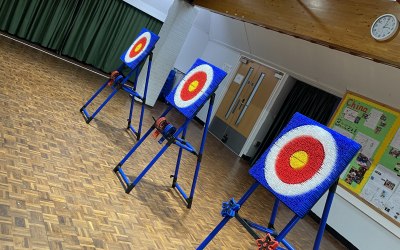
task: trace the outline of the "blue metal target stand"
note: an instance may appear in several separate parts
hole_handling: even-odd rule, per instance
[[[359,144],[316,122],[296,112],[293,118],[250,170],[250,174],[256,181],[237,202],[232,198],[227,202],[223,202],[221,214],[223,219],[196,249],[204,249],[208,244],[228,222],[232,218],[236,218],[239,222],[255,240],[258,249],[286,249],[293,250],[294,248],[285,238],[299,220],[303,218],[327,190],[328,193],[318,231],[314,243],[313,250],[319,249],[338,182],[339,175],[344,170],[361,147]],[[267,189],[276,197],[268,225],[263,226],[244,218],[239,215],[239,211],[247,200],[260,185]],[[293,156],[297,162],[300,161],[292,152],[307,152],[310,157],[304,162],[304,166],[301,170],[307,171],[314,162],[312,150],[302,149],[305,144],[311,144],[311,137],[315,138],[321,142],[322,154],[314,159],[323,158],[322,164],[316,171],[313,176],[303,182],[298,182],[292,185],[288,180],[293,177],[292,173],[284,174],[288,170],[281,165],[288,165]],[[289,222],[281,231],[277,231],[274,226],[280,203],[284,203],[295,214]],[[260,236],[258,232],[263,232],[265,236]],[[277,172],[276,178],[270,178]],[[298,148],[290,153],[289,151],[297,147]],[[297,191],[300,186],[303,190]]]
[[[114,96],[120,89],[130,94],[131,100],[127,129],[133,133],[139,141],[140,140],[145,105],[151,68],[153,56],[153,52],[152,51],[159,37],[153,33],[143,28],[136,39],[124,54],[122,54],[120,58],[123,62],[118,68],[117,70],[112,72],[110,77],[93,95],[81,108],[80,111],[88,125],[104,107]],[[85,108],[108,86],[112,87],[112,91],[99,107],[98,107],[91,116]],[[136,92],[137,82],[141,67],[148,57],[148,63],[145,83],[143,96]],[[137,130],[131,125],[135,99],[136,98],[142,102],[140,117]],[[128,81],[135,72],[135,78],[132,86],[128,82]],[[124,76],[121,71],[126,67],[130,69],[128,73]]]
[[[200,59],[198,59],[191,68],[182,80],[166,98],[168,106],[165,110],[150,128],[117,165],[113,170],[119,179],[124,188],[126,193],[130,193],[133,189],[158,160],[169,147],[173,144],[179,147],[179,150],[174,174],[170,176],[173,180],[172,187],[177,189],[180,195],[184,198],[187,208],[191,208],[205,145],[209,125],[215,98],[215,91],[226,75],[224,71]],[[157,134],[161,134],[161,139],[157,142],[164,145],[137,177],[132,182],[122,169],[123,165],[154,130]],[[193,145],[185,139],[188,126],[198,112],[208,100],[210,100],[205,124],[199,150],[197,151]],[[197,160],[190,192],[188,196],[178,182],[178,177],[183,150],[188,152],[195,156]],[[178,110],[185,118],[183,124],[178,127],[176,127],[169,123],[165,117],[173,109]]]
[[[270,216],[270,219],[267,226],[260,225],[248,219],[244,218],[239,215],[239,210],[260,184],[259,182],[255,182],[237,202],[233,199],[223,203],[223,208],[220,214],[224,217],[222,220],[206,238],[196,249],[204,249],[208,244],[212,240],[231,218],[236,218],[239,222],[255,240],[259,248],[257,249],[284,249],[293,250],[295,249],[285,238],[288,233],[293,229],[296,224],[302,217],[295,215],[285,227],[279,232],[275,229],[274,224],[277,216],[280,203],[280,199],[275,199],[273,209]],[[318,250],[321,242],[325,228],[329,213],[336,189],[338,183],[335,183],[329,190],[319,227],[317,235],[315,240],[313,250]],[[277,246],[281,242],[286,248]],[[261,236],[257,231],[267,234]],[[269,248],[261,248],[263,247],[271,247]],[[276,246],[278,247],[272,247],[270,246]]]

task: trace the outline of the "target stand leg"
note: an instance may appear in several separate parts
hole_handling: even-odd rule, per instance
[[[133,182],[130,182],[129,178],[127,177],[122,168],[123,163],[119,163],[113,170],[117,175],[120,180],[121,184],[123,184],[126,193],[129,194],[133,188],[137,185],[147,172],[152,168],[154,164],[162,155],[168,148],[171,144],[165,144],[163,147],[157,154],[150,162],[134,180]],[[144,136],[141,140],[146,138]]]
[[[137,141],[138,140],[140,139],[140,135],[131,124],[132,120],[132,116],[134,105],[134,103],[135,99],[134,101],[135,96],[131,94],[130,97],[131,95],[131,103],[130,108],[129,117],[127,121],[128,121],[127,130],[132,132],[136,137]],[[141,123],[139,126],[141,127]]]
[[[221,221],[205,239],[196,249],[201,250],[205,248],[208,244],[218,233],[226,224],[231,218],[235,217],[236,213],[240,210],[240,208],[247,200],[259,185],[259,183],[255,182],[246,192],[240,199],[237,203],[238,207],[236,211],[228,211],[228,213],[231,212],[230,215],[226,215]]]
[[[140,146],[147,138],[152,132],[155,129],[154,124],[137,142],[117,165],[112,171],[116,174],[125,190],[126,193],[130,193],[130,192],[137,184],[144,175],[145,173],[140,174],[132,183],[126,175],[122,168],[123,165]],[[161,117],[167,115],[168,113],[172,108],[173,107],[167,107],[166,109],[161,116]],[[148,166],[145,170],[146,173],[151,167],[152,166]],[[160,153],[164,148],[159,152],[159,158],[166,149],[160,154]],[[154,162],[150,164],[152,165],[156,162],[154,160]]]
[[[145,105],[143,101],[142,104],[141,111],[138,128],[137,131],[132,125],[132,117],[134,106],[135,98],[137,98],[141,100],[146,100],[136,92],[125,87],[123,87],[123,91],[124,90],[130,94],[131,98],[131,103],[130,107],[129,116],[127,120],[128,121],[127,128],[128,132],[130,132],[135,136],[137,140],[140,140],[142,127],[144,114],[145,109]]]
[[[137,138],[139,139],[141,135],[142,126],[143,122],[144,111],[146,103],[147,94],[148,90],[148,86],[150,75],[152,63],[153,56],[153,52],[151,52],[148,56],[149,60],[148,61],[148,65],[146,77],[145,86],[143,96],[141,99],[142,101],[141,111],[140,116],[138,129],[137,134]]]
[[[123,90],[129,94],[131,98],[131,102],[130,107],[129,116],[127,120],[128,124],[127,123],[127,128],[128,132],[131,132],[136,138],[138,141],[140,138],[140,136],[142,124],[144,110],[144,106],[142,106],[139,125],[138,132],[132,125],[132,118],[134,107],[135,98],[137,98],[141,100],[144,98],[138,94],[132,87],[122,86],[122,90]]]
[[[185,138],[187,127],[190,121],[190,119],[188,119],[183,126],[183,131],[182,136],[181,138],[177,138],[175,142],[174,143],[180,148],[178,154],[176,166],[174,174],[174,175],[169,176],[174,179],[173,180],[172,187],[176,189],[181,196],[182,196],[186,203],[186,207],[190,209],[193,201],[194,191],[198,174],[199,172],[201,157],[202,156],[198,154],[194,148],[189,142],[185,141]],[[195,172],[194,177],[192,182],[192,186],[190,196],[187,195],[183,189],[179,184],[177,181],[179,172],[180,165],[183,149],[184,149],[193,154],[197,157],[197,163]]]
[[[133,88],[129,88],[125,86],[123,87],[123,91],[124,90],[130,94],[131,98],[131,102],[128,120],[127,130],[131,132],[135,135],[137,140],[140,140],[142,128],[144,114],[146,102],[146,98],[148,89],[148,85],[150,76],[152,61],[153,55],[152,51],[148,56],[149,60],[146,74],[146,78],[144,92],[143,96],[136,92],[136,87],[139,74],[139,67],[136,68],[136,75],[135,80],[133,86]],[[140,117],[138,126],[137,131],[132,125],[132,117],[134,106],[134,102],[136,97],[137,98],[142,102]]]
[[[95,117],[104,107],[112,98],[117,92],[118,92],[119,88],[115,88],[112,92],[106,99],[97,109],[89,118],[89,122],[86,123],[89,123],[92,119],[96,118]]]
[[[116,174],[125,190],[126,193],[128,193],[133,189],[136,184],[131,183],[129,179],[124,172],[122,168],[123,165],[130,157],[139,147],[146,139],[151,133],[154,129],[153,125],[145,134],[131,149],[125,156],[117,165],[112,171]]]
[[[126,193],[129,194],[130,192],[134,187],[133,183],[131,183],[129,179],[124,172],[121,167],[122,166],[118,164],[113,170],[115,174],[116,174],[118,178],[121,183],[121,184],[124,188]]]
[[[134,186],[138,184],[139,182],[144,176],[151,168],[154,164],[162,155],[168,148],[171,145],[167,143],[164,146],[151,161],[142,171],[136,178],[133,182],[133,184]]]
[[[153,166],[168,148],[173,144],[177,144],[181,149],[185,149],[193,153],[195,152],[192,146],[187,142],[183,143],[182,139],[177,139],[180,134],[185,131],[191,119],[186,119],[183,125],[177,129],[174,133],[172,137],[174,139],[168,139],[165,145],[161,149],[153,158],[150,162],[135,179],[131,182],[122,169],[122,166],[129,157],[133,154],[143,141],[147,138],[151,131],[155,129],[157,125],[153,125],[152,127],[134,146],[122,160],[114,169],[114,171],[118,176],[125,189],[126,193],[129,193],[140,181]],[[180,193],[188,204],[189,208],[191,206],[191,202],[185,193],[176,181],[175,178],[175,187]],[[159,118],[163,117],[172,109],[171,105]],[[178,163],[179,167],[180,158],[179,156]]]
[[[191,206],[192,200],[190,200],[182,188],[177,182],[179,171],[181,159],[183,151],[183,147],[179,147],[179,149],[176,166],[174,174],[174,175],[169,176],[174,179],[173,180],[172,187],[177,189],[178,191],[184,199],[187,204],[187,207],[190,208]],[[187,125],[186,127],[184,127],[181,138],[183,141],[185,138],[187,129]]]
[[[204,128],[201,142],[199,152],[195,152],[194,148],[188,143],[189,148],[185,147],[185,145],[180,145],[178,140],[177,146],[180,146],[180,150],[179,150],[177,162],[174,175],[172,175],[173,181],[172,187],[177,189],[187,203],[187,208],[190,209],[192,205],[193,200],[196,186],[199,173],[201,165],[202,157],[204,149],[211,117],[213,106],[215,99],[215,92],[210,97],[210,101],[205,124]],[[191,187],[190,195],[188,196],[177,182],[177,181],[182,153],[182,149],[186,149],[197,157],[197,161]],[[183,141],[185,139],[187,126],[183,130],[182,137]],[[192,120],[188,120],[187,123],[188,123]]]
[[[114,86],[113,91],[96,111],[91,115],[89,113],[86,109],[93,100],[107,87],[111,80],[112,79],[108,79],[92,96],[85,104],[81,107],[80,112],[85,120],[85,121],[88,125],[90,122],[97,114],[108,102],[116,93],[120,88],[121,87],[115,87]],[[118,67],[117,71],[121,71],[122,67],[123,69],[123,64]],[[126,81],[125,78],[124,81]]]
[[[294,215],[293,217],[279,234],[274,228],[274,222],[277,214],[278,206],[280,201],[276,198],[270,220],[267,227],[262,226],[251,221],[243,218],[239,214],[239,210],[243,204],[252,193],[259,184],[260,183],[256,182],[237,203],[240,207],[236,210],[232,216],[226,216],[214,229],[199,246],[197,249],[204,249],[207,245],[217,234],[230,219],[234,217],[238,220],[253,237],[257,241],[261,239],[253,229],[272,235],[275,238],[276,242],[283,244],[286,248],[278,247],[275,249],[281,249],[294,250],[295,248],[285,239],[286,235],[290,232],[301,218],[299,215]],[[337,186],[336,182],[329,190],[328,197],[327,197],[323,213],[316,238],[314,244],[313,250],[318,250],[320,245],[325,228],[329,212]]]
[[[138,140],[140,139],[140,135],[139,134],[131,124],[132,122],[132,117],[134,106],[135,97],[141,99],[143,98],[136,92],[136,87],[139,74],[139,67],[137,67],[136,70],[136,74],[135,79],[133,85],[133,87],[125,86],[122,87],[122,89],[128,93],[130,93],[129,94],[131,98],[131,103],[130,107],[129,116],[127,120],[128,122],[127,128],[128,132],[130,131],[136,136],[136,140]],[[133,70],[130,72],[132,73],[135,71]]]
[[[338,181],[330,187],[326,201],[321,219],[319,228],[314,244],[313,250],[318,250],[323,236],[324,231],[326,226],[329,213],[331,207],[338,183]]]
[[[86,109],[89,104],[106,88],[110,80],[107,80],[93,95],[85,104],[81,107],[80,112],[85,120],[85,121],[88,125],[93,118],[88,112]]]
[[[295,215],[292,219],[287,225],[279,234],[272,228],[262,226],[241,217],[239,214],[240,209],[246,201],[260,184],[256,181],[240,199],[236,204],[232,198],[231,203],[225,202],[225,206],[221,212],[224,217],[222,220],[214,229],[197,248],[200,250],[205,248],[208,244],[218,233],[225,225],[231,218],[236,218],[252,236],[252,237],[257,240],[261,238],[253,229],[267,233],[268,233],[274,236],[277,242],[281,242],[286,248],[290,250],[294,249],[284,238],[288,233],[295,225],[301,218],[299,216]],[[275,202],[274,206],[277,210],[277,206],[278,202]],[[284,249],[279,247],[276,249]]]

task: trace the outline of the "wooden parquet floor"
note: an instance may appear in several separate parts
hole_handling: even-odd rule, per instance
[[[170,187],[176,159],[177,150],[173,145],[128,196],[125,192],[112,170],[136,141],[125,129],[129,106],[129,99],[126,93],[119,93],[88,126],[84,121],[78,110],[104,80],[102,77],[13,41],[0,36],[0,238],[0,249],[193,249],[202,241],[220,220],[221,203],[232,197],[239,198],[253,182],[247,173],[249,166],[214,138],[209,136],[192,209],[187,209],[176,191]],[[233,219],[209,245],[209,249],[255,249],[254,239]],[[272,207],[272,197],[267,191],[259,188],[242,209],[240,214],[265,225]],[[311,249],[318,225],[309,217],[300,222],[287,238],[297,249]],[[155,140],[149,140],[123,166],[128,175],[136,175],[161,147]],[[182,162],[179,183],[188,191],[196,160],[186,153]],[[159,103],[153,108],[146,107],[144,129],[152,124],[152,116],[158,116],[165,106]],[[326,232],[320,249],[345,249],[342,245]],[[194,124],[189,128],[188,137],[193,144],[198,145],[202,126]],[[276,227],[281,229],[293,214],[282,206]],[[176,112],[168,119],[176,124],[183,120]],[[135,119],[140,109],[135,109]],[[92,113],[94,106],[88,106]]]

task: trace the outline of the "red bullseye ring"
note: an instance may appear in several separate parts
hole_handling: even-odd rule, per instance
[[[125,55],[125,61],[126,63],[130,63],[137,59],[147,48],[149,44],[151,37],[151,36],[150,32],[146,32],[142,34],[132,43],[132,44],[127,51],[127,52]]]
[[[147,42],[147,38],[146,37],[142,37],[133,47],[129,53],[129,57],[132,58],[134,57],[143,51],[143,49],[145,46]]]
[[[213,79],[213,71],[212,67],[207,64],[203,64],[194,68],[190,71],[186,75],[179,84],[176,90],[174,97],[174,101],[177,106],[181,108],[187,107],[191,105],[197,101],[209,87]]]
[[[312,137],[308,136],[301,136],[292,140],[285,145],[284,146],[279,153],[276,162],[276,172],[278,176],[283,182],[292,184],[296,184],[304,182],[309,179],[318,172],[319,169],[321,168],[324,157],[324,150],[322,144],[316,139]],[[308,158],[302,163],[302,159],[293,159],[293,157],[296,158],[296,154],[300,154],[297,152],[302,152],[303,157]],[[295,164],[291,161],[297,161],[297,168],[293,166]]]
[[[187,101],[193,98],[197,95],[198,95],[204,86],[207,79],[207,75],[205,72],[199,71],[194,74],[185,82],[180,95],[183,101]]]
[[[282,135],[271,147],[266,157],[265,161],[264,170],[265,178],[269,186],[276,192],[282,195],[289,196],[293,196],[302,194],[311,191],[328,178],[333,170],[337,157],[336,142],[332,135],[327,131],[320,127],[312,125],[305,125],[294,128]],[[297,158],[303,158],[303,160],[295,159]]]

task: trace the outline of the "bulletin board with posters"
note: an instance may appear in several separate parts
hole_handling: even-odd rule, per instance
[[[347,92],[331,120],[329,126],[334,130],[348,137],[353,139],[362,145],[361,149],[341,175],[339,181],[340,186],[351,192],[355,196],[387,218],[394,223],[400,226],[400,117],[400,111],[352,92]]]

